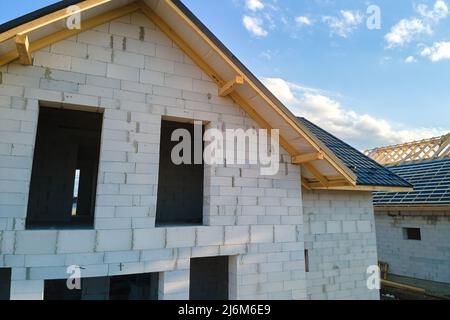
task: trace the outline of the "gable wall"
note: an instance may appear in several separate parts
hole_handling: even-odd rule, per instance
[[[15,63],[0,68],[0,266],[13,267],[12,298],[42,298],[43,279],[67,278],[66,267],[75,264],[83,266],[82,276],[87,277],[160,271],[160,298],[188,298],[189,276],[189,258],[194,257],[224,255],[234,256],[230,261],[230,298],[286,299],[306,297],[303,247],[303,218],[299,167],[290,165],[288,155],[283,150],[279,175],[260,178],[258,166],[205,166],[205,191],[204,210],[206,227],[154,228],[158,176],[160,120],[163,115],[211,121],[209,126],[220,129],[240,127],[258,127],[243,111],[229,100],[217,96],[217,86],[159,30],[141,14],[136,13],[85,32],[35,53],[33,66],[26,67]],[[24,226],[38,114],[39,100],[104,108],[104,116],[94,230],[54,230],[28,231]]]

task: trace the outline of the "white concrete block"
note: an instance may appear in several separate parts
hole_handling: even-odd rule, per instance
[[[250,239],[250,230],[248,226],[229,226],[225,227],[225,245],[235,245],[248,243]]]
[[[274,229],[275,233],[275,242],[296,242],[297,240],[297,233],[296,226],[294,225],[275,225]]]
[[[260,226],[252,225],[250,228],[250,242],[253,243],[270,243],[274,241],[274,230],[273,226]]]
[[[99,230],[97,233],[97,245],[96,250],[97,252],[106,251],[122,251],[131,249],[132,239],[132,230]]]
[[[332,234],[341,233],[342,231],[341,226],[341,222],[339,221],[327,221],[326,224],[327,228],[327,232],[328,234]]]
[[[133,81],[138,81],[139,79],[139,69],[137,68],[129,67],[120,65],[112,64],[108,64],[107,71],[107,77],[124,80]]]
[[[191,247],[195,245],[196,233],[196,229],[192,227],[179,227],[175,228],[167,228],[167,233],[166,248],[174,248]]]
[[[70,56],[54,54],[42,51],[39,51],[34,53],[33,65],[38,66],[51,68],[70,71],[71,65],[71,58]]]
[[[343,221],[343,232],[346,233],[352,233],[356,232],[356,221]]]
[[[198,227],[197,230],[197,246],[215,246],[222,245],[224,242],[224,228],[222,227],[210,227],[204,226],[206,227]]]
[[[156,249],[164,248],[166,240],[165,237],[165,229],[159,228],[154,228],[150,229],[137,229],[133,230],[133,249],[137,250],[141,250]]]
[[[96,232],[92,230],[66,230],[58,232],[57,253],[84,253],[93,252],[94,250],[96,238]]]
[[[26,231],[20,231],[16,232],[16,241],[15,254],[52,254],[56,252],[57,231],[32,231],[28,230]]]
[[[367,233],[372,231],[371,221],[357,221],[357,226],[358,232],[365,233]]]

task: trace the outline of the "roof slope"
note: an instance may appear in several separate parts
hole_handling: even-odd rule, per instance
[[[299,118],[300,123],[301,122],[323,142],[326,146],[334,152],[339,159],[345,163],[345,165],[353,171],[357,177],[357,185],[380,186],[393,186],[412,187],[409,183],[386,168],[374,161],[346,143],[304,118]]]
[[[411,183],[414,187],[414,191],[405,193],[387,192],[378,192],[374,193],[374,205],[381,206],[405,206],[450,205],[450,156],[441,160],[424,161],[417,163],[412,163],[396,166],[389,167],[389,169]]]

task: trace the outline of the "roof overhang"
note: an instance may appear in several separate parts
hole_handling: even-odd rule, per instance
[[[411,191],[411,188],[397,188],[377,186],[361,186],[356,184],[357,176],[341,160],[288,110],[230,51],[178,0],[86,0],[84,1],[67,1],[68,5],[76,3],[82,13],[81,29],[67,29],[64,24],[69,14],[66,9],[60,9],[20,24],[0,34],[0,67],[18,59],[23,63],[27,63],[26,56],[57,42],[135,11],[140,10],[189,56],[197,65],[217,83],[221,95],[229,97],[246,112],[262,129],[279,129],[281,146],[293,157],[293,163],[302,166],[302,185],[308,189],[357,190],[372,191],[376,190],[391,191]],[[27,47],[18,43],[18,36],[28,43]],[[304,161],[294,161],[300,158]]]

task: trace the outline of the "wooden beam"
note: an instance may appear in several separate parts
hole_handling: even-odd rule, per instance
[[[66,18],[74,14],[74,12],[67,11],[67,8],[64,8],[29,22],[16,27],[0,34],[0,43],[9,39],[14,38],[18,34],[27,34],[32,31],[52,23]],[[78,12],[82,12],[89,9],[93,8],[97,6],[112,1],[110,0],[87,0],[76,4],[79,8]]]
[[[82,23],[82,29],[64,29],[35,41],[30,43],[29,49],[31,53],[46,47],[51,44],[65,39],[87,30],[111,21],[133,12],[139,9],[135,2],[130,4],[110,11],[87,20]],[[0,66],[4,65],[13,61],[19,58],[18,50],[13,50],[0,57]]]
[[[236,76],[235,78],[229,81],[219,88],[219,96],[223,97],[227,96],[232,92],[240,85],[244,84],[244,78],[241,76]]]
[[[234,92],[230,94],[230,98],[246,112],[262,129],[266,129],[269,133],[273,129],[267,121],[255,111],[253,107],[241,97],[236,93]],[[280,135],[279,138],[280,145],[292,156],[299,153],[294,147],[293,148],[285,138]]]
[[[385,286],[408,290],[419,293],[423,294],[427,293],[425,289],[412,286],[395,282],[390,281],[382,279],[381,280],[381,284]]]
[[[32,63],[32,58],[29,46],[29,40],[27,35],[17,35],[15,40],[16,44],[17,52],[19,56],[20,63],[24,65],[31,65]]]
[[[328,186],[322,186],[318,183],[312,183],[310,184],[313,189],[322,190],[327,190],[329,189],[346,191],[366,191],[371,192],[375,191],[396,192],[409,192],[413,191],[413,188],[405,187],[401,187],[379,186],[371,186],[359,185],[355,186],[347,184],[348,185],[335,185],[335,183],[333,183]]]
[[[310,190],[312,189],[310,184],[306,178],[302,177],[301,176],[301,181],[302,185],[305,189]]]
[[[323,153],[319,152],[315,152],[317,153],[312,153],[308,154],[300,155],[292,157],[292,164],[301,164],[317,160],[323,160],[324,158],[324,157]]]
[[[323,186],[328,187],[329,185],[329,181],[319,172],[315,166],[308,162],[309,163],[303,163],[302,166],[310,172]]]
[[[353,187],[347,181],[342,179],[343,180],[330,181],[325,177],[328,181],[328,185],[327,188],[337,188],[342,187],[344,188],[349,187]],[[321,189],[324,187],[322,183],[320,182],[311,182],[310,185],[311,188],[317,189]]]

